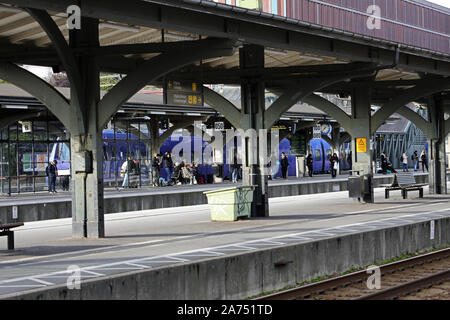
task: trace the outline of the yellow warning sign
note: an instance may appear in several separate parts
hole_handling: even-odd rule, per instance
[[[356,141],[356,146],[357,152],[366,152],[367,150],[367,139],[365,138],[357,138]]]

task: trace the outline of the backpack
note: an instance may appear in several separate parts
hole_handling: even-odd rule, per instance
[[[411,160],[414,160],[415,156],[414,158],[414,154],[412,155],[411,156]]]

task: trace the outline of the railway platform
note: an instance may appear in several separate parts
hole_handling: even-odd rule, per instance
[[[188,185],[165,187],[151,187],[139,189],[127,189],[117,190],[113,188],[105,189],[104,206],[105,213],[113,213],[155,209],[199,205],[207,204],[207,199],[203,192],[241,184],[232,184],[228,182],[218,184]],[[0,221],[5,223],[22,222],[64,218],[72,217],[71,200],[71,192],[59,192],[53,195],[46,192],[41,193],[15,194],[11,196],[4,195],[0,197]],[[341,175],[332,180],[329,175],[321,175],[310,178],[291,178],[287,180],[279,179],[269,182],[269,197],[273,198],[291,196],[342,191],[348,190],[347,185],[349,175]],[[392,183],[393,179],[393,174],[383,175],[376,174],[374,178],[374,186]],[[415,177],[418,183],[428,182],[428,173],[415,173]],[[13,216],[13,212],[17,212],[17,216]]]
[[[399,194],[385,200],[383,188],[375,188],[376,204],[363,204],[349,200],[347,192],[341,192],[273,198],[269,201],[271,216],[267,218],[257,218],[232,222],[210,222],[208,205],[201,205],[110,214],[105,217],[108,233],[105,239],[71,239],[71,219],[64,219],[30,222],[16,229],[16,252],[0,251],[0,298],[87,299],[97,298],[114,299],[215,299],[244,298],[268,290],[280,289],[289,283],[303,281],[325,274],[348,270],[352,267],[367,265],[393,256],[450,243],[450,235],[446,231],[450,223],[449,197],[444,195],[429,195],[427,188],[423,199],[413,197],[404,201]],[[80,268],[81,290],[67,290],[66,282],[74,265]]]

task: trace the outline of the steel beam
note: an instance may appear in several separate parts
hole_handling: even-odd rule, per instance
[[[82,16],[160,29],[168,29],[215,37],[230,38],[253,44],[325,55],[357,61],[373,62],[379,64],[389,64],[394,60],[396,43],[392,42],[385,43],[368,39],[358,39],[350,35],[333,33],[315,29],[306,26],[300,22],[295,24],[269,18],[263,15],[258,16],[213,8],[208,8],[194,3],[178,2],[170,4],[166,1],[159,3],[135,0],[130,0],[125,2],[101,0],[83,2]],[[442,55],[421,51],[419,56],[416,50],[402,48],[399,61],[398,67],[410,71],[450,75],[450,64],[449,59]],[[47,0],[3,0],[3,2],[20,6],[60,12],[65,12],[67,7],[72,4],[70,0],[53,1]]]
[[[302,99],[302,103],[303,102],[307,103],[316,108],[322,111],[326,114],[334,119],[343,127],[347,129],[350,125],[351,117],[345,113],[342,109],[333,103],[326,99],[315,94],[310,94]]]
[[[56,50],[70,82],[71,92],[71,99],[72,117],[75,125],[71,125],[72,133],[76,127],[77,133],[84,133],[86,129],[85,119],[81,110],[80,105],[84,99],[83,95],[85,94],[82,87],[82,82],[76,59],[75,58],[73,51],[69,46],[55,21],[50,16],[46,11],[37,9],[27,8],[27,12],[35,19],[46,33]]]
[[[175,70],[200,60],[214,57],[232,55],[234,52],[233,42],[226,40],[214,39],[198,40],[198,47],[194,47],[190,50],[182,52],[178,52],[164,53],[148,60],[141,65],[137,70],[129,74],[107,93],[98,104],[99,118],[98,123],[98,127],[103,127],[109,120],[126,101],[147,84]]]
[[[372,116],[371,123],[372,133],[373,135],[376,131],[384,122],[387,119],[400,108],[405,105],[418,99],[426,97],[430,95],[450,88],[450,78],[442,78],[438,80],[433,79],[422,85],[419,85],[412,88],[401,91],[401,93],[395,96],[386,104]]]
[[[215,110],[220,113],[230,122],[232,126],[236,128],[240,128],[241,124],[241,111],[237,108],[228,100],[218,93],[204,86],[203,89],[205,102],[209,105]]]
[[[70,130],[72,123],[71,108],[64,96],[46,82],[30,72],[12,63],[0,63],[0,78],[26,91],[43,103],[58,119],[64,126]]]
[[[426,120],[421,116],[406,106],[403,106],[396,111],[396,112],[404,117],[410,121],[425,134],[428,138],[429,139],[434,139],[436,134],[433,129],[433,127],[431,123]]]
[[[16,112],[6,115],[2,115],[1,119],[0,120],[0,130],[18,121],[27,119],[35,117],[39,117],[42,113],[43,112],[32,112],[28,113],[20,112]]]
[[[324,75],[322,72],[322,75],[316,77],[312,77],[300,83],[293,85],[286,89],[282,95],[265,111],[265,127],[270,128],[281,116],[284,113],[299,101],[313,93],[335,83],[348,79],[371,75],[375,72],[372,65],[366,65],[363,67],[357,65],[354,70],[349,69],[345,72],[339,73],[340,72]]]

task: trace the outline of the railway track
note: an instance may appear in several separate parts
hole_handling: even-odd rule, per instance
[[[371,274],[364,270],[299,287],[257,298],[256,300],[376,300],[399,299],[450,299],[450,248],[430,253],[383,265],[379,267],[381,289],[369,289],[367,285],[367,281]]]

